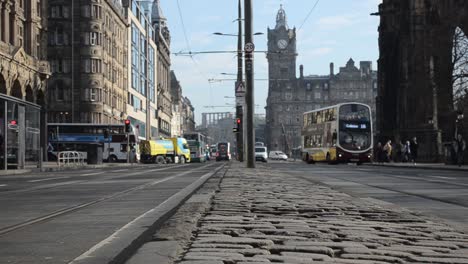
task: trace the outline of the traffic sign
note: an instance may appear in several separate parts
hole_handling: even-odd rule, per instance
[[[251,53],[252,52],[255,50],[255,46],[254,44],[249,42],[250,43],[246,43],[244,48],[245,52]]]
[[[239,82],[236,87],[236,88],[235,92],[236,96],[243,96],[243,95],[245,92],[246,91],[245,86],[243,82]]]

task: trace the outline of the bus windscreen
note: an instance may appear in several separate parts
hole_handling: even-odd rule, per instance
[[[340,107],[339,114],[339,143],[341,147],[347,150],[356,151],[363,150],[367,149],[371,147],[372,138],[371,129],[371,117],[369,108],[363,105],[355,104],[348,104]]]

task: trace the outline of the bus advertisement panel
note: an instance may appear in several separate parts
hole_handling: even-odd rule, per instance
[[[354,162],[358,163],[367,162],[371,160],[373,140],[372,131],[372,120],[370,107],[364,104],[358,103],[344,103],[304,113],[304,121],[302,131],[302,159],[310,163],[320,161],[325,161],[330,163],[347,162]]]

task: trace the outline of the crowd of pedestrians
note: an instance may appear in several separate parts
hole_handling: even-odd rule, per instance
[[[374,152],[375,161],[379,163],[392,162],[416,163],[418,159],[418,154],[419,144],[416,137],[413,138],[404,142],[400,141],[396,144],[389,140],[383,145],[380,141],[375,147],[375,154]],[[452,164],[462,165],[464,160],[464,155],[466,151],[466,142],[460,133],[454,139],[451,145],[451,151],[450,155]]]
[[[388,140],[383,146],[381,142],[377,143],[374,156],[377,162],[381,163],[386,162],[409,162],[416,163],[418,157],[418,153],[419,145],[416,137],[413,137],[410,142],[409,140],[404,143],[401,141],[393,145],[391,140]]]

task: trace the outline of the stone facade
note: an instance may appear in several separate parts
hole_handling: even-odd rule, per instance
[[[330,66],[330,74],[325,76],[310,75],[304,77],[304,67],[300,65],[300,77],[296,78],[296,36],[295,29],[289,29],[287,24],[285,11],[280,7],[276,21],[276,27],[268,30],[268,53],[267,57],[269,65],[269,87],[266,111],[266,128],[265,135],[267,147],[271,150],[281,150],[288,153],[294,148],[301,146],[301,129],[303,120],[302,116],[304,112],[344,102],[359,102],[369,104],[375,113],[375,100],[377,85],[377,73],[372,70],[372,64],[369,60],[360,62],[360,68],[356,68],[354,60],[350,59],[345,67],[340,67],[339,72],[335,75],[333,62]]]
[[[53,74],[48,84],[49,122],[115,123],[121,123],[126,116],[127,86],[128,88],[127,70],[128,42],[126,18],[120,1],[104,0],[87,1],[49,0],[48,11],[49,19],[48,52]]]
[[[171,80],[170,67],[171,63],[170,58],[170,34],[166,18],[163,14],[159,0],[154,0],[152,8],[152,24],[155,29],[155,42],[157,46],[157,59],[156,63],[157,75],[157,91],[158,119],[159,135],[165,137],[171,137],[173,133],[172,130],[172,119],[173,115],[172,111],[171,84]]]
[[[157,47],[154,38],[155,31],[151,24],[151,18],[150,13],[146,5],[141,4],[146,3],[135,0],[129,0],[123,2],[126,12],[128,27],[127,32],[128,36],[128,66],[127,79],[129,80],[127,97],[128,96],[126,112],[128,118],[135,127],[138,126],[139,136],[148,139],[158,138],[158,119],[156,111],[157,107],[156,92],[156,71]]]
[[[182,88],[174,72],[171,70],[171,93],[172,99],[173,113],[172,124],[173,136],[183,136],[187,132],[191,132],[195,131],[194,108],[188,98],[183,96]]]
[[[26,1],[22,0],[0,0],[0,93],[8,95],[44,106],[45,102],[46,85],[46,81],[50,74],[49,62],[47,62],[46,35],[47,22],[45,18],[47,1],[43,0],[30,0]]]
[[[188,97],[182,97],[182,102],[181,123],[181,130],[184,132],[191,132],[195,131],[195,110],[191,102]]]
[[[379,67],[379,96],[377,100],[378,128],[380,133],[379,137],[397,140],[405,140],[411,137],[418,136],[420,143],[420,155],[422,159],[434,161],[439,159],[443,153],[443,142],[449,141],[453,138],[456,121],[456,114],[454,110],[452,94],[452,52],[454,31],[457,27],[461,28],[464,32],[468,33],[468,2],[455,0],[429,0],[425,1],[409,0],[384,0],[379,7],[379,14],[381,19],[379,29],[379,46],[380,50]]]

